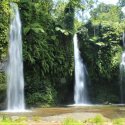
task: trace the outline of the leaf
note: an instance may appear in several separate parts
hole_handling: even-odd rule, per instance
[[[97,44],[96,42],[96,45],[103,46],[107,45],[102,42],[98,42]]]
[[[58,27],[55,28],[57,32],[58,31],[61,29]]]
[[[32,30],[36,33],[42,32],[43,34],[44,32],[44,31],[42,27],[39,23],[34,23],[29,25],[25,28],[24,29],[24,33],[26,34],[31,30]]]
[[[51,36],[52,41],[53,40],[56,40],[56,36]]]
[[[30,27],[25,27],[27,28],[24,28],[23,32],[24,30],[24,34],[26,34],[30,31]]]

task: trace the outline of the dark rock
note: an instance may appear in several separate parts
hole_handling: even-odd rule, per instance
[[[7,105],[6,102],[6,101],[2,102],[0,104],[0,110],[5,110],[7,106],[5,105]]]
[[[7,64],[7,59],[5,60],[0,62],[0,72],[2,72],[6,70]]]

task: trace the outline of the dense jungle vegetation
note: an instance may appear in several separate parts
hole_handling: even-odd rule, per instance
[[[121,9],[125,4],[125,0],[119,0],[118,5],[110,5],[102,3],[97,4],[97,1],[89,0],[66,0],[68,1],[60,0],[55,1],[51,0],[12,0],[12,2],[16,2],[19,7],[22,23],[23,47],[24,70],[25,84],[25,100],[28,106],[45,106],[66,104],[73,103],[74,83],[74,65],[73,44],[72,40],[74,33],[77,32],[78,36],[81,55],[86,66],[89,74],[90,81],[87,87],[88,87],[89,95],[91,103],[100,103],[104,104],[105,102],[112,103],[120,103],[120,93],[119,66],[120,64],[122,51],[124,50],[122,42],[122,35],[125,29],[125,16]],[[1,0],[0,3],[0,60],[1,64],[6,62],[8,59],[8,55],[9,27],[11,10],[9,5],[10,1],[8,0]],[[6,82],[5,71],[0,70],[0,100],[1,106],[6,100]],[[86,19],[85,15],[86,11],[90,11],[91,18]]]

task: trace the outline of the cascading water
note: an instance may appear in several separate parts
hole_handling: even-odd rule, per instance
[[[86,77],[88,74],[88,73],[85,66],[82,61],[81,56],[80,58],[80,53],[79,49],[78,44],[77,34],[75,34],[73,39],[74,45],[74,52],[75,68],[75,85],[74,92],[75,90],[74,94],[74,98],[75,104],[87,104],[88,102],[87,91],[86,84],[87,86],[87,81]]]
[[[120,86],[121,98],[121,102],[122,104],[125,103],[125,51],[123,51],[121,59],[120,68]],[[125,42],[124,38],[125,40],[125,35],[123,31],[123,40],[122,38],[123,44],[124,49],[125,47]]]
[[[21,27],[21,22],[18,7],[15,3],[11,3],[10,5],[12,12],[11,17],[10,32],[9,49],[9,59],[7,71],[7,110],[10,111],[16,111],[16,112],[20,111],[24,111],[25,107],[24,100],[24,84],[23,67],[22,50],[22,44]]]
[[[122,104],[125,103],[125,90],[124,92],[125,86],[125,50],[122,54],[122,60],[120,64],[120,84],[121,98],[121,102]]]

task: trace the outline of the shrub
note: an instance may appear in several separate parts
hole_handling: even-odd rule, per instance
[[[92,118],[89,119],[88,122],[93,123],[95,123],[97,125],[103,125],[105,121],[103,117],[101,116],[103,115],[97,115],[96,117]]]
[[[72,118],[67,118],[63,121],[63,125],[83,125],[83,123],[79,121]]]
[[[125,118],[121,118],[113,120],[113,125],[125,125]]]

